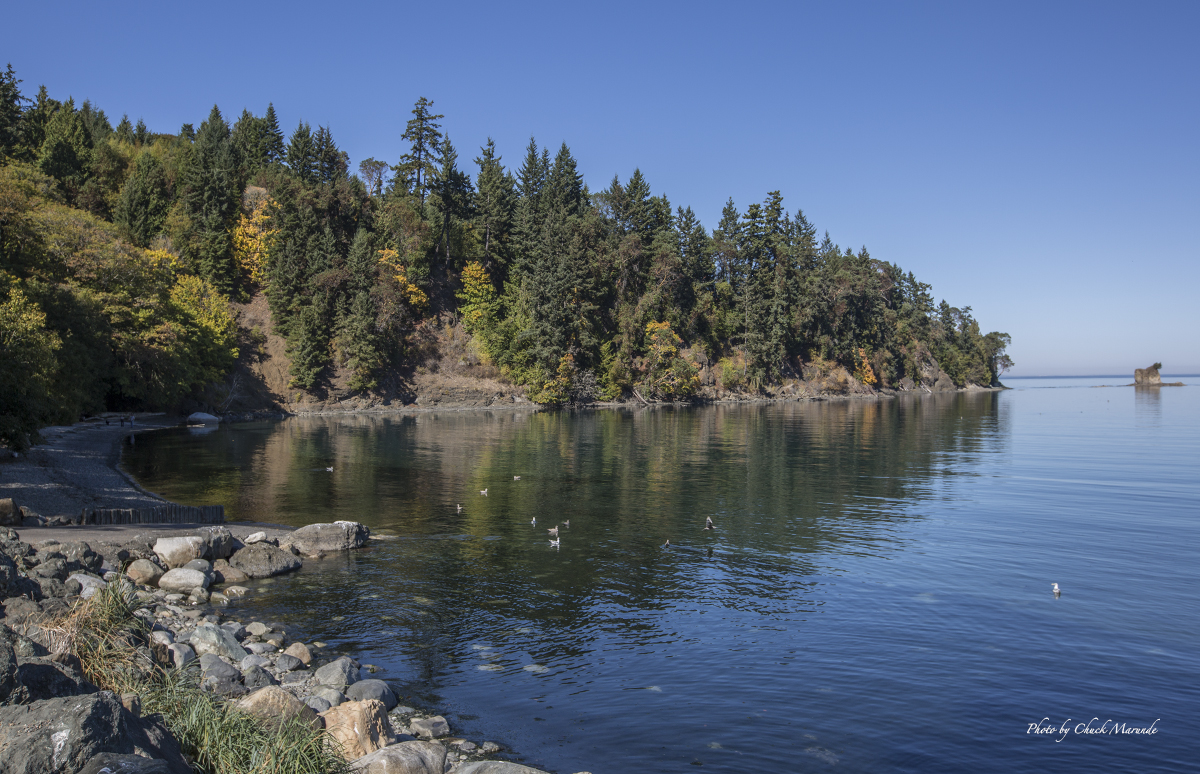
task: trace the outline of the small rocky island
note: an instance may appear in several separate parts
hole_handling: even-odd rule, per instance
[[[1135,369],[1135,381],[1134,385],[1140,387],[1177,386],[1184,386],[1183,382],[1166,383],[1162,382],[1159,371],[1162,367],[1161,362],[1157,362],[1147,368],[1141,369]]]

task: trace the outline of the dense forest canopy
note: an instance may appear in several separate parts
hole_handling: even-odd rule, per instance
[[[592,192],[565,142],[554,152],[531,139],[518,165],[507,167],[491,139],[470,162],[460,157],[431,101],[421,97],[397,143],[396,163],[367,158],[354,170],[327,127],[301,123],[286,137],[270,104],[261,117],[244,110],[231,124],[215,105],[204,120],[164,135],[124,116],[115,126],[97,105],[52,99],[44,87],[27,99],[10,65],[0,84],[0,441],[22,448],[42,425],[108,409],[168,407],[207,384],[225,378],[237,358],[237,330],[231,304],[265,293],[276,332],[286,338],[294,387],[319,392],[335,371],[349,372],[351,389],[368,392],[411,354],[413,330],[425,320],[451,314],[471,334],[484,356],[541,404],[639,396],[678,400],[695,395],[701,366],[715,367],[725,387],[755,390],[800,376],[804,367],[844,368],[863,384],[884,387],[922,379],[933,361],[957,384],[992,384],[1008,366],[1006,333],[982,334],[969,309],[934,303],[929,286],[897,266],[837,245],[774,191],[742,210],[730,199],[715,230],[653,190],[639,170]]]

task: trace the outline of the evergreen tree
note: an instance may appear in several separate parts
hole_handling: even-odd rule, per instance
[[[314,143],[310,126],[305,122],[301,122],[291,137],[287,150],[287,165],[301,181],[310,184],[316,181],[317,173],[317,160]]]
[[[104,111],[93,106],[89,100],[85,100],[80,109],[80,116],[91,144],[94,147],[104,142],[114,131]]]
[[[115,135],[119,141],[130,144],[134,144],[135,140],[134,129],[127,114],[124,114],[115,131]]]
[[[92,147],[89,135],[79,112],[75,108],[73,99],[68,99],[50,118],[46,125],[46,135],[41,147],[38,163],[42,171],[57,180],[69,201],[73,201],[76,193],[83,186],[91,159]]]
[[[505,248],[513,222],[514,181],[512,177],[504,172],[500,157],[495,154],[495,142],[489,137],[487,144],[481,148],[481,155],[474,160],[479,167],[476,186],[478,192],[476,198],[477,217],[483,236],[484,259],[483,266],[490,276],[494,274],[493,256],[501,257],[505,255]]]
[[[266,149],[265,122],[251,114],[248,109],[244,108],[242,114],[234,125],[231,134],[231,141],[236,149],[247,173],[252,173],[267,167]]]
[[[130,241],[141,247],[148,247],[151,239],[161,230],[170,206],[169,188],[163,165],[150,151],[143,151],[137,158],[133,171],[123,186],[114,217],[114,221]]]
[[[22,115],[23,103],[27,101],[21,94],[19,85],[22,81],[17,78],[10,62],[5,72],[0,72],[0,159],[21,157],[25,155],[26,141],[26,134]]]
[[[423,206],[431,183],[437,174],[442,135],[438,121],[445,116],[430,113],[433,102],[421,96],[412,110],[413,118],[408,121],[402,139],[410,143],[410,151],[403,155],[395,168],[396,178],[405,182],[405,187],[416,195]]]
[[[473,187],[469,177],[457,168],[457,153],[447,135],[441,143],[439,153],[442,163],[432,183],[432,189],[437,195],[437,206],[442,214],[442,228],[441,241],[443,259],[446,265],[450,266],[450,229],[452,221],[466,220],[471,214]]]
[[[539,154],[535,139],[531,137],[524,161],[517,175],[517,187],[518,197],[514,233],[516,252],[516,268],[521,272],[536,259],[541,246],[541,236],[543,216],[542,196],[549,170],[549,154],[545,149]]]
[[[329,184],[346,177],[348,166],[347,155],[338,149],[328,128],[321,125],[313,139],[313,149],[316,165],[317,177],[321,182]]]
[[[285,160],[285,152],[284,139],[273,107],[273,103],[269,103],[267,110],[262,122],[263,158],[266,165],[282,164]]]
[[[145,144],[149,137],[148,128],[143,119],[140,118],[134,130],[134,135],[136,143],[140,145]]]
[[[192,154],[181,199],[192,226],[192,237],[187,243],[185,256],[192,261],[199,275],[210,282],[226,295],[233,295],[238,269],[234,256],[230,230],[240,210],[241,184],[238,174],[239,164],[230,137],[230,129],[215,104],[207,120],[201,124],[192,147]]]

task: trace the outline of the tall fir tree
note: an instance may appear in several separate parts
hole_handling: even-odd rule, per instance
[[[169,186],[163,165],[153,153],[147,150],[138,155],[132,172],[122,188],[114,215],[114,221],[132,243],[144,248],[148,247],[152,238],[160,232],[171,204]]]
[[[442,162],[432,183],[432,189],[437,195],[437,206],[442,215],[441,252],[443,261],[448,268],[451,264],[450,245],[450,234],[452,222],[467,220],[471,216],[473,188],[470,177],[457,168],[458,155],[448,136],[441,141],[439,153]]]
[[[301,122],[291,137],[287,150],[287,165],[301,181],[310,184],[317,180],[317,160],[315,145],[310,126],[305,122]]]
[[[412,110],[413,118],[408,121],[402,139],[410,144],[409,152],[403,155],[395,169],[397,179],[406,182],[405,188],[415,194],[423,205],[440,163],[440,152],[442,136],[438,121],[445,116],[438,114],[433,114],[430,109],[434,103],[424,97],[420,97]]]
[[[286,152],[283,133],[280,129],[274,108],[273,103],[269,103],[266,113],[262,119],[263,157],[266,164],[275,165],[284,163],[286,156]]]
[[[491,277],[495,275],[498,263],[507,263],[507,243],[512,226],[515,193],[513,178],[505,172],[501,162],[501,157],[497,155],[494,141],[489,137],[485,146],[481,147],[481,155],[474,160],[479,168],[476,184],[477,193],[476,200],[477,219],[483,235],[484,267]]]
[[[192,147],[192,157],[188,166],[182,202],[192,225],[192,237],[187,244],[188,256],[198,273],[227,295],[234,295],[239,270],[234,257],[230,231],[240,210],[241,195],[240,164],[230,138],[230,129],[215,104],[207,120],[201,124]]]

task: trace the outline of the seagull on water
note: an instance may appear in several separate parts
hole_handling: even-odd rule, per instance
[[[706,517],[706,523],[703,529],[706,530],[715,530],[715,526],[712,521],[711,517]]]
[[[333,467],[331,466],[327,467],[324,469],[328,472],[332,472],[333,471]]]
[[[461,504],[457,504],[457,512],[460,513],[462,512],[462,506]]]
[[[488,494],[488,489],[484,488],[486,489],[480,490],[480,495],[485,496],[489,495]]]
[[[570,520],[565,520],[561,525],[565,528],[569,528],[570,526]]]
[[[536,526],[536,516],[534,516],[531,520],[531,525],[532,525]]]
[[[665,543],[662,547],[664,549],[670,549],[671,545],[669,539],[667,539]]]
[[[1058,583],[1052,583],[1053,592],[1055,597],[1058,598],[1061,593]]]
[[[554,539],[549,541],[550,545],[555,548],[559,548],[560,546],[560,539]]]
[[[514,481],[518,481],[521,480],[521,476],[518,475],[514,475],[513,478]]]
[[[553,537],[558,537],[559,533],[558,527],[553,527],[548,529],[548,533]]]

